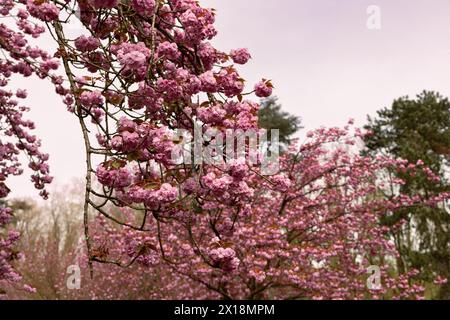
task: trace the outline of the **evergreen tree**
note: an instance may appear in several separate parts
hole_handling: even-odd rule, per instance
[[[442,179],[440,182],[431,182],[422,175],[411,176],[406,173],[394,172],[390,173],[404,180],[405,184],[400,191],[410,194],[420,194],[425,197],[432,193],[450,190],[449,172],[450,156],[450,102],[438,93],[424,91],[414,99],[403,97],[394,101],[391,108],[385,108],[379,111],[375,119],[368,117],[368,124],[364,127],[373,133],[365,138],[367,148],[364,152],[372,155],[383,154],[403,158],[412,163],[416,163],[420,160]],[[393,230],[394,237],[401,256],[398,260],[398,267],[400,272],[404,272],[408,268],[419,268],[430,280],[438,274],[448,278],[450,274],[450,214],[447,203],[443,203],[437,210],[424,206],[395,212],[387,219],[383,221],[387,226],[392,226],[402,220],[406,221],[402,228]],[[441,288],[437,297],[443,299],[450,299],[450,287],[448,283]]]
[[[279,129],[279,135],[280,143],[284,145],[289,145],[292,139],[292,137],[298,130],[302,128],[301,123],[300,117],[298,117],[282,110],[277,98],[275,97],[271,97],[261,101],[261,105],[259,111],[259,125],[263,128],[269,130],[269,135],[271,129]]]

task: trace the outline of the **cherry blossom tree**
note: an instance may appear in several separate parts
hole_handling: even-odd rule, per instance
[[[56,92],[79,123],[86,154],[86,179],[84,205],[84,233],[89,273],[94,278],[94,267],[112,265],[126,269],[138,264],[160,272],[160,286],[173,297],[192,298],[270,298],[281,299],[310,298],[354,298],[375,297],[418,298],[424,289],[410,281],[413,273],[397,278],[390,275],[388,257],[396,254],[383,228],[377,224],[379,216],[389,214],[394,208],[413,206],[418,202],[434,205],[447,195],[408,197],[398,193],[386,200],[377,193],[383,186],[383,173],[385,168],[405,165],[403,161],[383,157],[363,158],[349,150],[361,133],[352,138],[349,129],[321,129],[311,134],[310,141],[299,146],[293,145],[281,159],[279,173],[267,176],[261,165],[261,157],[275,151],[276,144],[267,143],[272,152],[256,151],[235,133],[250,131],[260,133],[257,116],[259,105],[251,100],[251,94],[264,99],[272,94],[273,86],[270,80],[263,79],[248,90],[236,67],[248,62],[251,57],[247,49],[234,49],[227,53],[217,49],[210,43],[217,32],[214,27],[215,12],[192,0],[18,0],[0,0],[0,13],[14,23],[0,24],[0,45],[5,58],[0,58],[1,110],[2,129],[13,143],[1,140],[2,152],[1,198],[6,196],[7,189],[3,182],[9,174],[21,174],[17,154],[21,150],[28,156],[34,185],[46,197],[45,184],[52,182],[48,172],[47,155],[39,151],[40,141],[28,133],[34,124],[21,119],[26,107],[20,107],[7,85],[13,75],[27,76],[35,75],[54,84]],[[173,151],[191,147],[193,143],[176,134],[181,131],[191,136],[202,135],[201,148],[206,148],[218,162],[177,161]],[[385,286],[377,291],[370,291],[365,284],[365,267],[372,264],[380,265]],[[30,43],[45,31],[53,37],[58,49],[52,55]],[[221,141],[227,140],[231,133],[232,142],[244,141],[243,155],[238,153],[239,146],[231,148],[236,157],[224,155]],[[69,36],[70,25],[78,18],[82,26],[76,38]],[[109,221],[116,225],[101,232],[97,221]],[[9,253],[16,234],[2,245]],[[427,170],[412,163],[410,170]],[[259,162],[247,161],[255,152]],[[25,98],[25,91],[15,93],[16,98]],[[11,214],[5,206],[3,217]]]
[[[31,15],[47,23],[48,29],[58,43],[58,50],[55,55],[62,63],[67,82],[58,81],[57,88],[68,108],[78,118],[85,143],[87,161],[85,211],[86,240],[91,263],[97,259],[91,255],[91,237],[89,232],[88,213],[90,207],[106,217],[124,225],[121,221],[107,213],[103,208],[109,204],[132,207],[142,213],[142,221],[137,225],[127,225],[135,229],[143,229],[148,218],[159,220],[159,216],[183,203],[179,187],[187,181],[199,180],[211,174],[207,165],[174,165],[173,160],[173,150],[176,146],[173,136],[174,130],[184,129],[194,135],[195,123],[200,120],[202,133],[213,129],[219,131],[257,129],[257,118],[258,104],[243,98],[253,92],[259,97],[268,97],[272,91],[271,81],[263,80],[255,85],[254,91],[244,92],[244,82],[234,65],[246,63],[251,57],[246,49],[236,49],[227,54],[216,49],[209,42],[215,35],[213,10],[202,8],[197,1],[99,1],[77,2],[80,9],[79,17],[84,27],[83,34],[74,39],[66,38],[65,29],[74,17],[73,3],[49,2],[27,4]],[[213,183],[226,183],[231,178],[225,173],[213,178]],[[93,172],[103,188],[97,189],[92,186]]]
[[[423,297],[424,289],[420,281],[415,281],[416,269],[398,278],[395,273],[396,248],[389,234],[389,229],[378,224],[380,218],[391,214],[398,208],[409,208],[426,204],[432,206],[442,202],[449,195],[443,194],[428,198],[418,196],[410,197],[398,193],[387,200],[381,196],[386,187],[402,185],[403,180],[390,178],[387,174],[391,168],[405,170],[411,174],[424,171],[430,180],[439,179],[420,163],[415,165],[385,157],[372,158],[359,156],[352,148],[362,134],[358,129],[353,135],[348,128],[321,129],[310,133],[310,140],[300,146],[292,146],[282,159],[280,174],[269,178],[247,170],[246,163],[234,163],[223,170],[218,169],[205,176],[197,183],[191,180],[182,185],[182,195],[186,202],[160,214],[158,219],[148,220],[143,231],[124,226],[120,230],[104,228],[109,236],[101,236],[96,228],[95,255],[102,260],[123,267],[138,263],[161,275],[161,284],[168,286],[164,292],[172,298],[279,299],[311,298],[318,299],[354,299],[373,298],[418,299]],[[380,267],[382,286],[373,290],[367,287],[367,271],[370,266]],[[136,218],[132,209],[126,209],[125,220],[132,225]],[[216,184],[213,177],[224,173],[230,176]]]
[[[102,264],[95,264],[94,280],[89,280],[89,269],[82,261],[87,258],[86,250],[79,252],[79,245],[61,253],[52,243],[56,236],[48,236],[46,242],[40,245],[45,251],[28,252],[27,256],[38,255],[33,260],[41,263],[27,267],[32,278],[48,277],[52,270],[61,270],[54,285],[58,298],[149,299],[310,299],[353,299],[372,298],[417,299],[423,298],[424,288],[414,269],[399,277],[395,271],[395,263],[398,253],[386,227],[379,223],[380,218],[392,215],[398,208],[411,209],[418,205],[435,205],[449,196],[444,194],[428,198],[417,196],[412,198],[398,193],[387,200],[382,195],[387,189],[400,187],[405,181],[388,176],[392,169],[399,170],[406,174],[424,173],[431,181],[439,178],[420,162],[415,165],[385,157],[372,158],[360,156],[354,146],[362,134],[358,129],[354,133],[348,128],[321,129],[310,133],[308,141],[300,146],[293,146],[283,155],[280,173],[270,179],[255,173],[244,175],[246,163],[232,166],[227,170],[236,185],[245,180],[253,191],[240,195],[246,199],[244,207],[237,208],[228,197],[232,184],[226,186],[188,183],[183,186],[183,193],[189,198],[198,190],[190,205],[184,204],[160,215],[160,219],[148,219],[142,230],[130,227],[139,220],[135,209],[110,206],[107,213],[121,218],[123,225],[115,223],[101,214],[91,223],[93,260]],[[66,290],[65,268],[77,262],[82,269],[82,290]],[[381,285],[378,289],[367,286],[369,266],[375,266],[380,269]],[[67,230],[72,230],[77,223],[73,223]],[[68,234],[64,230],[55,234]],[[74,212],[65,210],[72,217]]]
[[[38,37],[45,29],[41,26],[37,26],[28,20],[29,13],[23,8],[16,11],[17,31],[4,24],[0,24],[0,47],[4,57],[0,59],[0,169],[0,286],[4,283],[15,283],[20,281],[20,277],[14,270],[11,264],[20,255],[12,248],[20,235],[16,232],[6,228],[13,216],[12,211],[4,200],[10,191],[6,184],[6,180],[9,176],[22,174],[22,170],[19,154],[23,153],[28,161],[28,166],[34,172],[30,179],[43,198],[47,198],[48,194],[44,186],[53,180],[49,175],[48,155],[40,151],[40,141],[31,132],[34,128],[34,122],[24,119],[24,114],[29,108],[20,102],[27,97],[26,90],[20,89],[15,92],[8,88],[11,79],[15,74],[27,77],[34,74],[42,78],[54,78],[49,74],[58,64],[43,50],[28,46],[27,37]],[[0,14],[7,17],[17,5],[12,1],[0,1]]]

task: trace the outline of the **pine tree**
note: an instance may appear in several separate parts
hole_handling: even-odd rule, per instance
[[[275,97],[271,97],[261,101],[261,105],[259,111],[259,123],[260,127],[268,130],[275,129],[279,129],[279,135],[280,143],[284,145],[289,145],[292,139],[292,137],[298,130],[302,128],[301,123],[300,117],[298,117],[282,110],[282,106],[278,103],[278,99]]]
[[[368,124],[364,127],[373,133],[365,138],[366,148],[365,153],[373,155],[382,154],[389,155],[405,159],[412,163],[416,163],[420,160],[442,179],[441,182],[430,182],[422,175],[413,176],[403,173],[394,172],[390,173],[404,180],[405,184],[400,191],[410,194],[418,193],[426,197],[434,192],[450,191],[450,102],[438,93],[424,91],[414,99],[403,97],[394,101],[391,108],[385,108],[379,111],[375,119],[368,117]],[[418,268],[431,280],[434,276],[441,275],[449,279],[450,273],[450,214],[447,203],[443,203],[439,208],[419,207],[396,212],[382,222],[390,227],[402,220],[406,221],[403,227],[393,232],[396,244],[401,255],[397,262],[400,273],[409,268]],[[440,289],[437,297],[443,299],[450,299],[450,287],[448,283]]]

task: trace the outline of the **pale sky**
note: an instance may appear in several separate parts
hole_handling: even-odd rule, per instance
[[[250,49],[253,58],[247,65],[240,68],[241,75],[248,80],[249,86],[264,77],[272,80],[276,88],[274,92],[285,110],[302,117],[305,131],[322,126],[343,126],[349,118],[356,118],[356,125],[364,125],[367,114],[375,114],[376,110],[390,105],[395,98],[406,95],[414,96],[424,89],[438,91],[450,97],[450,1],[446,0],[215,0],[199,0],[202,5],[217,8],[217,27],[219,34],[214,42],[215,46],[226,52],[233,48],[246,47]],[[33,109],[27,116],[36,122],[37,128],[36,132],[43,141],[43,149],[50,154],[51,173],[55,178],[56,185],[61,185],[83,175],[84,158],[82,142],[76,118],[67,111],[49,84],[35,79],[28,79],[20,83],[20,87],[26,87],[29,93],[29,104]],[[21,177],[10,178],[9,184],[13,192],[11,196],[37,196],[29,181],[29,171]],[[367,28],[367,9],[371,4],[381,8],[381,30],[371,30]]]

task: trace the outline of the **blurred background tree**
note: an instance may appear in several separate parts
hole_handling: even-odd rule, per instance
[[[94,299],[132,300],[145,299],[163,299],[169,296],[163,296],[158,292],[160,277],[154,268],[148,268],[135,264],[127,268],[121,268],[114,265],[96,264],[94,270],[94,279],[90,278],[85,251],[85,243],[83,222],[84,186],[82,179],[76,179],[70,184],[53,187],[50,199],[44,203],[29,199],[14,199],[10,204],[16,212],[15,227],[21,234],[17,249],[25,256],[16,262],[17,269],[26,283],[35,289],[35,293],[29,293],[13,286],[6,287],[6,299],[68,300],[77,299],[89,300]],[[68,270],[68,266],[79,266],[81,274],[81,289],[69,289],[67,284],[70,274]],[[94,238],[99,229],[94,223],[95,228],[91,231]]]
[[[392,172],[391,174],[406,181],[401,191],[410,194],[418,193],[424,196],[437,192],[450,191],[450,173],[449,169],[450,159],[450,104],[447,98],[442,97],[439,93],[424,91],[414,99],[403,97],[394,101],[391,108],[385,108],[377,112],[377,118],[368,117],[368,123],[365,128],[373,133],[365,138],[366,147],[365,154],[376,155],[388,155],[405,159],[412,163],[416,163],[420,160],[442,179],[440,182],[431,182],[421,175],[412,176],[401,172]],[[433,276],[440,275],[448,279],[450,275],[450,213],[447,202],[437,208],[421,207],[406,209],[395,212],[387,219],[382,222],[391,227],[400,221],[406,221],[401,228],[392,228],[393,235],[400,254],[397,264],[400,272],[404,272],[410,268],[416,268],[422,271],[425,277],[431,280]],[[450,286],[448,282],[437,293],[436,298],[443,299],[450,299]]]
[[[271,129],[278,129],[280,142],[282,146],[286,146],[290,144],[295,133],[302,128],[301,123],[301,118],[284,111],[282,111],[282,106],[278,102],[278,97],[270,97],[261,101],[261,105],[259,111],[259,125],[263,128],[269,130],[269,135]]]

